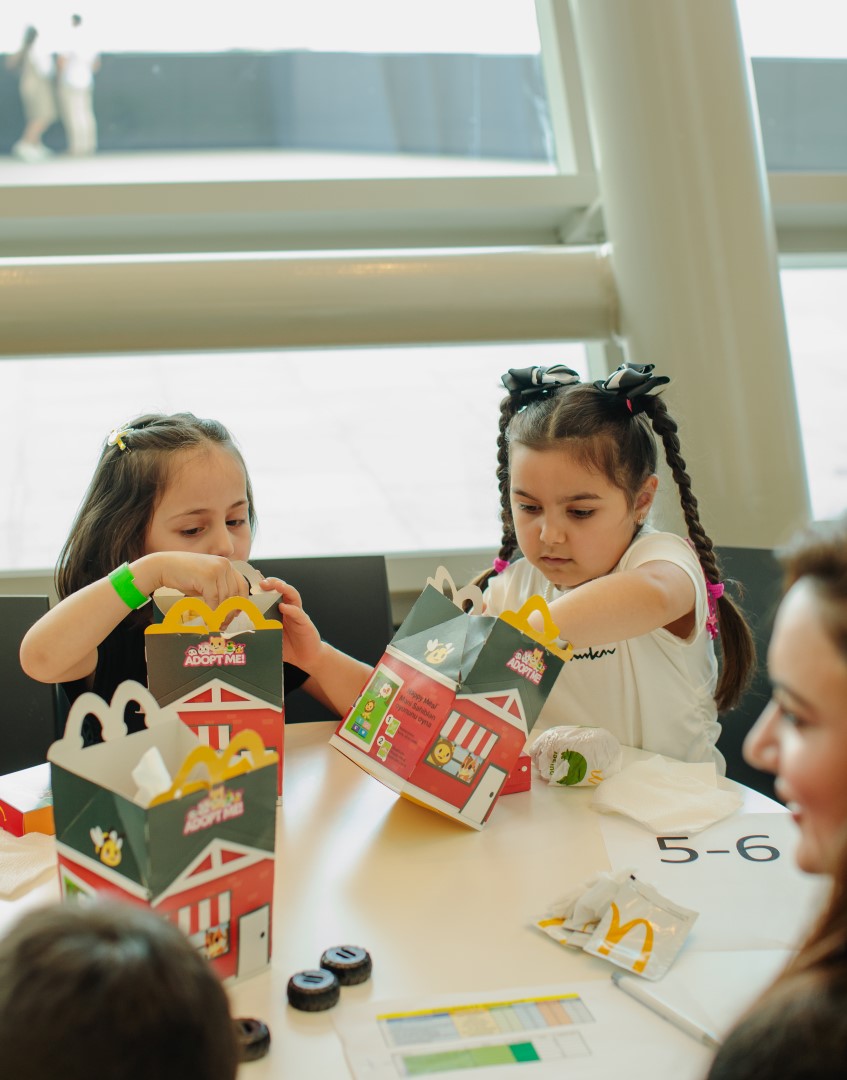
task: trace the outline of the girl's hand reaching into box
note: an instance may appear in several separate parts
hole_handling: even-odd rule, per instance
[[[319,632],[303,607],[301,596],[294,587],[278,578],[268,578],[261,581],[260,586],[264,591],[274,590],[282,594],[282,601],[278,606],[283,619],[283,643],[285,661],[305,671],[309,676],[303,686],[309,694],[340,716],[345,715],[354,702],[372,672],[369,666],[341,652],[321,639]]]

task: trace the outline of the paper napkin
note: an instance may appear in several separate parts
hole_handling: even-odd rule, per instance
[[[39,833],[30,833],[18,837],[0,829],[0,897],[10,897],[35,885],[48,869],[56,868],[56,850],[54,837]]]
[[[603,813],[619,813],[633,819],[656,833],[675,831],[694,834],[730,815],[743,804],[742,793],[718,788],[714,764],[693,764],[668,760],[657,755],[647,760],[634,763],[607,779],[594,790],[592,808]]]

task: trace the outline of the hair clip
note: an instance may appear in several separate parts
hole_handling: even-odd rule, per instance
[[[117,446],[119,451],[128,453],[132,451],[126,444],[125,438],[131,429],[127,425],[119,428],[113,428],[107,439],[107,445],[112,446]]]
[[[500,379],[513,400],[521,407],[535,400],[546,397],[563,386],[580,383],[579,373],[562,364],[557,364],[546,368],[537,366],[523,369],[511,369]]]
[[[505,571],[509,567],[510,563],[509,561],[498,557],[494,559],[492,565],[495,573],[499,575]]]
[[[669,376],[653,376],[654,364],[638,365],[624,362],[604,380],[595,381],[594,386],[600,390],[623,399],[629,412],[634,415],[644,410],[644,402],[638,399],[651,394],[659,387],[670,382]]]
[[[719,582],[714,584],[707,580],[706,584],[708,607],[708,615],[706,621],[706,627],[710,637],[714,640],[719,635],[719,626],[717,608],[717,600],[723,596],[725,587],[723,582]]]

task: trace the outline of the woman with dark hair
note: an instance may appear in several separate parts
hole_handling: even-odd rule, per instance
[[[807,872],[833,875],[832,893],[823,915],[795,958],[728,1036],[709,1073],[709,1080],[798,1080],[802,1077],[840,1079],[847,1065],[847,519],[810,530],[783,554],[787,592],[779,608],[768,653],[768,667],[773,686],[772,700],[745,741],[745,755],[752,765],[776,774],[775,791],[792,813],[799,827],[798,865]]]

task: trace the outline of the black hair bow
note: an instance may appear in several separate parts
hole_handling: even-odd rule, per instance
[[[533,401],[547,396],[563,386],[576,384],[581,381],[578,373],[562,364],[558,364],[546,368],[537,366],[523,369],[511,369],[502,377],[501,381],[513,400],[520,408]]]
[[[629,411],[634,414],[643,410],[645,404],[639,399],[652,393],[656,388],[670,382],[670,377],[652,375],[655,365],[651,364],[642,365],[623,363],[607,379],[594,382],[596,388],[626,401]]]

